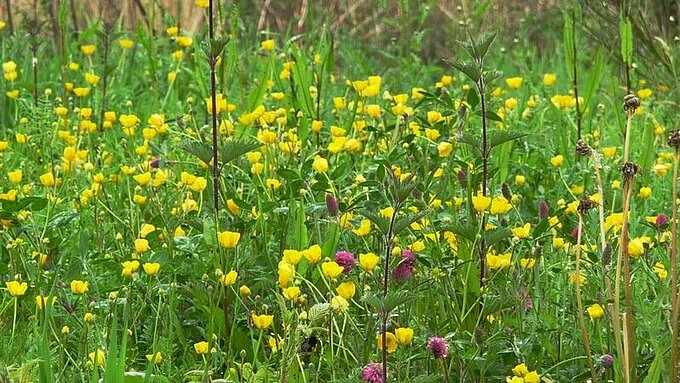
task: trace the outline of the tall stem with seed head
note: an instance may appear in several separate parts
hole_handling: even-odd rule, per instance
[[[678,292],[677,245],[677,215],[678,205],[677,200],[678,172],[678,168],[680,164],[680,131],[673,130],[669,139],[669,144],[675,148],[674,156],[672,196],[673,200],[672,223],[671,256],[671,295],[672,315],[671,320],[672,328],[671,361],[671,368],[670,383],[677,383],[678,345],[678,335],[679,327],[678,318],[680,311],[678,303]]]

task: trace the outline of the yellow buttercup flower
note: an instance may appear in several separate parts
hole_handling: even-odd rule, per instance
[[[531,224],[527,222],[524,226],[516,228],[514,228],[511,230],[514,236],[519,239],[525,239],[529,237],[530,230],[531,228]]]
[[[592,320],[596,320],[602,318],[605,314],[604,310],[600,304],[596,303],[587,308],[587,311]]]
[[[160,264],[158,263],[150,263],[148,262],[143,264],[143,269],[147,275],[152,276],[156,275],[159,272],[160,268]]]
[[[555,81],[556,81],[557,77],[555,74],[551,73],[545,73],[543,77],[543,84],[547,86],[551,86],[554,85]]]
[[[352,299],[355,294],[356,290],[356,287],[354,283],[355,282],[349,281],[342,283],[336,288],[336,292],[342,297],[346,300],[348,300]]]
[[[196,353],[202,355],[207,354],[209,350],[209,346],[208,342],[202,341],[194,344],[194,349]]]
[[[322,265],[322,273],[327,277],[331,279],[335,279],[336,278],[343,272],[344,268],[344,267],[339,265],[334,261],[327,261],[329,262],[324,262]]]
[[[388,353],[392,353],[396,351],[398,343],[397,338],[394,333],[390,332],[386,332],[385,342],[385,346]],[[378,350],[382,351],[383,347],[383,340],[382,333],[379,333],[376,338]]]
[[[257,315],[253,313],[251,317],[254,324],[256,328],[260,330],[264,330],[268,328],[272,325],[273,321],[273,315]]]
[[[227,249],[231,249],[237,246],[240,239],[241,234],[237,232],[227,231],[217,232],[218,239],[220,246]]]
[[[71,290],[73,294],[79,295],[88,292],[89,288],[89,283],[86,281],[76,280],[72,280],[70,284]]]
[[[398,343],[402,345],[410,345],[412,342],[414,334],[414,330],[411,328],[400,328],[402,327],[395,329],[395,335]]]
[[[511,77],[513,78],[508,78],[506,79],[506,83],[509,87],[513,89],[517,89],[521,87],[523,80],[523,78],[521,77]]]
[[[104,366],[105,360],[105,354],[103,350],[99,349],[94,352],[89,353],[89,359],[90,363],[99,367],[100,367]]]
[[[162,362],[163,358],[161,353],[160,351],[153,354],[147,354],[146,357],[148,361],[154,364],[159,364]]]
[[[18,297],[24,295],[27,290],[28,286],[26,282],[10,281],[6,282],[5,283],[5,284],[9,293],[12,297]]]
[[[475,211],[479,212],[483,212],[487,210],[491,204],[492,200],[489,196],[484,196],[480,193],[479,192],[476,196],[472,196],[472,203],[475,210]]]
[[[318,262],[321,258],[322,253],[321,255],[322,250],[320,246],[321,245],[316,244],[309,247],[309,248],[302,251],[302,254],[309,263],[314,264]]]
[[[233,285],[236,281],[238,276],[238,272],[232,269],[226,274],[221,275],[219,278],[220,283],[224,286],[229,286]]]
[[[550,161],[551,161],[551,164],[555,167],[561,167],[563,163],[564,158],[563,155],[559,155],[552,157]]]

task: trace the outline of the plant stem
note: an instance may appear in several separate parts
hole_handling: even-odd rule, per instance
[[[388,231],[385,237],[385,257],[383,279],[383,301],[381,331],[382,357],[382,369],[384,381],[387,382],[387,346],[386,342],[387,334],[386,336],[388,313],[385,307],[384,308],[385,299],[388,293],[389,269],[389,263],[391,252],[393,232],[396,220],[397,214],[401,206],[401,202],[395,199],[394,203],[394,207]]]
[[[597,375],[593,363],[588,334],[583,313],[584,309],[581,293],[581,287],[580,278],[581,274],[580,267],[581,243],[582,235],[583,218],[581,213],[579,211],[578,218],[579,216],[576,250],[576,266],[575,270],[576,278],[576,295],[578,310],[578,317],[582,335],[584,348],[586,352],[587,360],[591,374],[592,382],[597,382]]]
[[[677,212],[678,208],[677,199],[678,169],[680,162],[680,150],[676,149],[674,155],[674,162],[672,196],[673,200],[672,222],[671,259],[671,295],[672,315],[671,319],[672,327],[671,366],[670,383],[677,383],[678,345],[678,315],[679,315],[677,279],[678,279],[677,260]]]
[[[213,164],[212,173],[213,177],[214,211],[216,223],[217,223],[219,208],[219,184],[218,180],[219,176],[217,138],[217,114],[216,91],[216,78],[215,71],[216,59],[211,46],[210,57],[209,56],[210,66],[211,94],[212,118],[212,136]],[[209,37],[212,45],[214,37],[213,6],[213,0],[209,0]]]
[[[575,102],[575,108],[577,116],[577,140],[580,140],[582,137],[582,114],[580,109],[578,91],[577,63],[576,56],[577,52],[578,52],[576,44],[576,29],[575,26],[572,30],[572,40],[574,56],[573,65],[573,86]],[[575,25],[576,19],[573,9],[572,12],[572,19]]]
[[[598,191],[601,201],[598,205],[599,221],[599,227],[601,247],[601,254],[604,254],[607,248],[604,221],[604,206],[603,202],[604,198],[603,186],[601,174],[601,165],[596,153],[593,150],[591,157],[595,171]],[[621,332],[619,319],[621,314],[618,310],[618,305],[614,306],[610,303],[608,308],[610,310],[614,310],[610,314],[614,334],[616,334],[615,339],[617,354],[620,358],[623,354],[623,347],[620,336]],[[615,301],[612,289],[611,279],[608,274],[610,264],[602,262],[602,270],[607,298],[609,302]]]
[[[484,80],[481,76],[477,85],[480,95],[480,99],[482,114],[482,161],[483,165],[482,186],[482,195],[487,197],[488,158],[487,135],[486,104],[484,89]],[[480,241],[480,268],[479,279],[480,289],[484,288],[485,270],[485,259],[486,245],[483,235]],[[485,229],[486,223],[486,215],[482,214],[482,233]],[[483,300],[480,298],[480,312],[483,306]]]

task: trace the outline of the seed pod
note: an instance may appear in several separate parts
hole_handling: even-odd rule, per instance
[[[625,162],[627,163],[622,164],[620,169],[622,173],[624,179],[632,179],[636,174],[640,172],[640,168],[634,163],[630,162]]]
[[[612,246],[610,244],[606,244],[605,248],[602,255],[602,260],[603,266],[608,267],[611,261],[612,250]]]

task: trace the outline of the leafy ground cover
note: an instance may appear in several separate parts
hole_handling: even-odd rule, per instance
[[[635,24],[623,16],[619,23],[620,52],[580,48],[583,19],[578,8],[566,8],[554,57],[546,58],[490,30],[476,34],[469,25],[459,26],[459,48],[441,65],[404,62],[405,70],[348,64],[367,62],[364,51],[348,43],[348,37],[320,27],[311,37],[252,32],[234,8],[225,8],[226,19],[190,35],[169,16],[164,34],[125,30],[116,21],[93,20],[87,29],[73,35],[66,18],[69,2],[62,2],[58,15],[62,46],[44,44],[34,26],[12,32],[0,21],[3,74],[0,145],[0,239],[0,381],[162,382],[181,381],[242,382],[441,382],[676,381],[678,318],[676,201],[680,135],[673,127],[676,106],[670,86],[635,72]],[[212,1],[195,1],[210,18]]]

